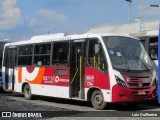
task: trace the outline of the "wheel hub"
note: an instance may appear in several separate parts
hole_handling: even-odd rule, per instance
[[[25,91],[25,95],[28,96],[29,96],[30,92],[30,89],[26,89]]]
[[[101,105],[103,103],[103,99],[101,95],[96,95],[94,99],[94,100],[97,105]]]

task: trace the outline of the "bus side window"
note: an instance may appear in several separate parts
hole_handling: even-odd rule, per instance
[[[103,72],[106,72],[107,70],[106,60],[103,49],[101,43],[99,43],[97,39],[92,39],[94,40],[90,40],[89,43],[88,59],[88,62],[90,66]]]
[[[52,64],[55,66],[68,66],[69,62],[68,55],[69,57],[69,42],[57,42],[59,43],[54,43],[53,46]]]
[[[32,65],[32,58],[33,46],[32,45],[28,45],[26,46],[21,46],[19,47],[18,56],[18,65]]]
[[[35,49],[34,60],[34,64],[39,66],[42,65],[50,65],[50,58],[51,48],[51,44],[38,44],[40,45],[35,45]]]

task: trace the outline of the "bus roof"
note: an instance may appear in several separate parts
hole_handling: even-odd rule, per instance
[[[77,34],[70,35],[66,35],[63,33],[56,33],[54,34],[50,34],[42,35],[34,36],[29,40],[20,41],[11,43],[7,43],[6,46],[17,45],[25,44],[34,43],[48,42],[57,41],[74,40],[78,39],[91,38],[95,37],[108,36],[121,36],[135,38],[127,35],[118,34],[110,33],[99,33],[97,34],[93,33]],[[136,37],[135,39],[137,39]]]

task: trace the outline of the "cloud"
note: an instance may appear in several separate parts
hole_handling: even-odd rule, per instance
[[[29,25],[32,26],[38,23],[38,22],[35,18],[31,18],[29,21]]]
[[[27,23],[28,23],[29,26],[33,26],[37,24],[38,22],[38,20],[34,18],[25,16],[24,18],[24,22]]]
[[[43,16],[47,18],[57,20],[63,22],[67,20],[67,17],[64,15],[60,13],[54,11],[43,9],[39,10],[38,9],[37,14],[38,14]]]
[[[21,20],[21,10],[19,8],[15,7],[15,5],[17,1],[15,0],[0,0],[0,15],[1,13],[0,20],[0,29],[9,29],[14,27],[19,24],[20,24]]]

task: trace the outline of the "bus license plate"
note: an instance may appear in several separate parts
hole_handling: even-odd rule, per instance
[[[138,91],[138,95],[145,95],[147,93],[144,91]]]

